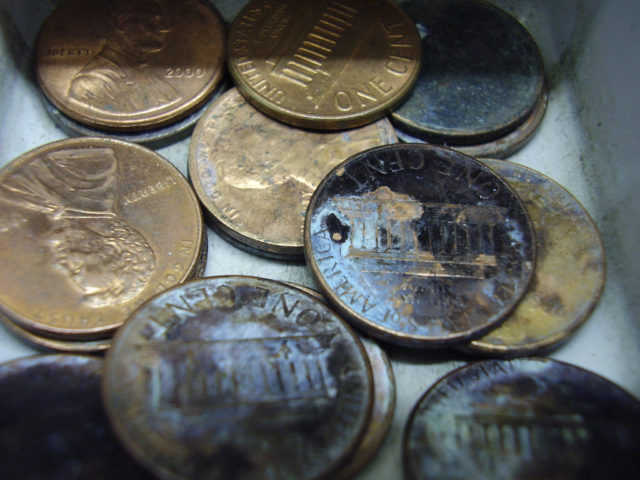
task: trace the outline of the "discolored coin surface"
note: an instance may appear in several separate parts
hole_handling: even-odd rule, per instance
[[[115,0],[69,0],[57,8],[41,28],[35,51],[36,73],[41,88],[55,106],[74,120],[92,127],[110,130],[147,130],[169,124],[189,114],[205,101],[214,90],[224,72],[225,39],[223,21],[209,2],[196,0]]]
[[[553,360],[532,358],[508,361],[494,360],[472,364],[456,370],[436,383],[415,406],[405,428],[403,449],[405,472],[408,479],[459,480],[472,478],[511,479],[569,479],[636,478],[639,467],[637,433],[640,426],[640,403],[625,391],[601,377],[580,368]]]
[[[286,0],[277,2],[253,0],[236,17],[229,33],[229,69],[239,89],[255,106],[269,115],[292,125],[322,129],[343,129],[365,124],[385,115],[406,96],[416,79],[419,70],[420,40],[414,24],[399,7],[387,0],[346,0],[340,1]]]
[[[389,360],[383,349],[376,342],[360,335],[372,372],[374,393],[371,417],[364,436],[356,451],[351,456],[351,460],[332,477],[336,479],[349,479],[370,460],[382,444],[389,429],[394,412],[396,392],[394,374]],[[325,301],[319,292],[301,285],[286,283],[292,287],[300,289],[321,301]]]
[[[0,445],[0,478],[28,480],[75,480],[96,479],[150,480],[154,478],[134,461],[119,443],[112,431],[102,405],[100,389],[103,362],[99,359],[86,356],[66,355],[45,355],[25,358],[0,365]]]
[[[323,304],[301,291],[277,282],[250,277],[208,277],[187,283],[156,296],[135,312],[117,334],[107,357],[103,393],[108,412],[119,436],[131,452],[162,479],[209,479],[228,478],[259,479],[325,479],[341,465],[357,445],[368,422],[372,399],[371,373],[361,344],[345,323]]]
[[[197,194],[203,204],[212,224],[222,230],[227,236],[264,254],[286,258],[300,258],[304,257],[303,240],[304,216],[312,193],[323,178],[333,167],[353,154],[374,146],[398,142],[390,121],[384,119],[370,125],[338,133],[310,131],[288,126],[269,118],[252,107],[236,89],[232,89],[221,97],[202,117],[192,137],[189,154],[189,176]]]
[[[319,186],[311,200],[305,223],[305,253],[312,272],[322,291],[340,313],[370,334],[394,343],[417,347],[435,347],[471,339],[481,335],[494,326],[512,309],[526,290],[532,274],[535,248],[534,234],[522,203],[502,179],[475,160],[452,150],[427,145],[405,144],[379,147],[354,155],[331,172]]]
[[[517,164],[495,160],[482,160],[482,162],[504,178],[514,189],[524,203],[536,232],[537,249],[535,271],[531,286],[521,301],[503,324],[483,337],[463,346],[463,350],[475,353],[513,355],[531,354],[551,346],[565,339],[586,320],[596,304],[603,290],[605,279],[605,254],[599,234],[591,218],[577,200],[564,188],[549,178],[531,169]]]
[[[546,90],[539,100],[530,116],[521,124],[513,130],[502,137],[487,142],[474,145],[465,145],[450,147],[457,151],[475,158],[481,157],[498,158],[506,158],[514,153],[526,145],[528,141],[532,138],[545,114],[548,97]],[[396,132],[400,141],[407,143],[426,143],[421,139],[403,132],[400,128],[396,128]]]
[[[485,1],[473,0],[437,0],[426,2],[411,0],[400,3],[410,17],[415,21],[422,40],[422,63],[419,77],[409,97],[391,116],[392,121],[406,133],[433,143],[445,143],[449,145],[474,145],[503,137],[527,119],[538,105],[544,89],[544,76],[542,59],[534,40],[524,27],[508,14]]]
[[[205,231],[198,201],[185,178],[165,159],[148,149],[116,140],[92,138],[80,138],[51,143],[26,153],[7,165],[0,173],[0,311],[20,326],[42,336],[79,339],[92,339],[106,336],[119,326],[134,309],[152,295],[198,274],[204,266],[206,255]]]

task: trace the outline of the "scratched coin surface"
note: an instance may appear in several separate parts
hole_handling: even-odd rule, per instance
[[[283,124],[266,116],[250,105],[236,89],[232,89],[211,106],[200,120],[192,137],[189,154],[189,173],[190,179],[211,223],[233,239],[263,254],[285,258],[304,258],[303,231],[304,219],[309,200],[318,184],[333,167],[353,154],[371,147],[398,142],[393,128],[386,118],[369,125],[337,133],[304,130]]]
[[[460,480],[472,478],[489,478],[499,480],[635,478],[640,467],[637,433],[640,426],[640,402],[616,385],[595,374],[578,367],[549,359],[530,358],[513,360],[494,360],[467,365],[447,375],[426,392],[414,408],[405,428],[403,447],[405,473],[409,480]]]
[[[598,301],[605,283],[605,253],[598,231],[589,215],[582,206],[570,193],[557,183],[536,171],[514,163],[497,160],[481,160],[509,183],[524,202],[536,232],[537,249],[535,271],[530,288],[506,321],[486,335],[463,346],[464,350],[474,353],[513,355],[531,354],[552,346],[565,339],[586,320]]]
[[[61,112],[81,123],[106,130],[147,130],[169,124],[189,114],[205,101],[214,90],[224,72],[225,37],[222,19],[210,2],[202,0],[115,0],[69,0],[57,8],[43,25],[38,38],[35,53],[36,76],[43,92]]]
[[[19,359],[0,365],[0,445],[0,478],[27,480],[84,480],[88,479],[103,480],[121,479],[126,480],[150,480],[154,477],[135,461],[120,444],[112,430],[102,404],[101,393],[102,360],[88,356],[70,355],[43,355]]]
[[[414,347],[437,347],[478,337],[496,325],[515,305],[524,293],[532,276],[535,248],[534,233],[522,202],[501,178],[472,158],[446,148],[417,144],[400,144],[374,148],[351,157],[332,171],[319,186],[311,200],[305,223],[305,253],[314,278],[327,298],[344,317],[372,335],[388,341]]]
[[[167,160],[147,148],[115,140],[86,137],[51,143],[21,155],[0,171],[0,312],[22,327],[41,335],[90,339],[106,336],[119,326],[135,308],[154,294],[201,273],[206,259],[205,232],[200,208],[196,197],[185,178]]]
[[[391,116],[392,121],[405,132],[431,142],[452,145],[476,144],[502,137],[522,123],[534,110],[543,92],[545,83],[542,59],[534,40],[524,27],[512,16],[485,1],[473,0],[434,0],[427,2],[412,0],[401,2],[401,6],[415,22],[422,39],[422,64],[419,77],[409,97]]]
[[[359,442],[369,419],[372,400],[371,372],[361,343],[347,325],[322,303],[301,291],[277,282],[251,277],[208,277],[186,283],[156,296],[134,313],[117,334],[107,356],[103,392],[107,410],[118,435],[133,455],[162,479],[313,479],[328,478],[349,456]]]
[[[321,129],[343,129],[366,124],[385,115],[407,95],[416,79],[419,70],[420,40],[414,24],[398,6],[387,0],[285,0],[274,2],[267,0],[253,0],[236,16],[229,33],[229,69],[239,89],[256,107],[279,120],[293,125]]]

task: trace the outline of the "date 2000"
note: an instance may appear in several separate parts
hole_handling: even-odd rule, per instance
[[[177,67],[175,68],[167,67],[165,71],[165,78],[199,78],[203,76],[204,72],[203,68],[199,67]]]

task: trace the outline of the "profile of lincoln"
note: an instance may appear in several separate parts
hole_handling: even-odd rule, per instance
[[[104,306],[123,302],[134,297],[147,285],[155,265],[155,253],[142,234],[117,216],[114,209],[118,162],[115,152],[109,148],[73,148],[47,153],[33,160],[8,177],[0,187],[0,196],[2,200],[20,208],[43,213],[50,227],[38,240],[51,256],[51,267],[66,277],[70,286],[82,295],[82,301],[91,306]]]

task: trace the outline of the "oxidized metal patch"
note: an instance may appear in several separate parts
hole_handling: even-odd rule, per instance
[[[41,479],[80,480],[84,479],[109,480],[116,478],[126,480],[150,480],[154,477],[135,462],[118,441],[112,431],[102,404],[100,386],[103,364],[101,359],[86,356],[66,355],[48,355],[23,358],[0,365],[0,446],[0,478],[32,480]]]
[[[514,356],[531,354],[550,347],[564,340],[578,328],[588,317],[600,298],[605,282],[605,253],[597,228],[584,208],[569,192],[552,180],[536,171],[517,164],[495,160],[481,160],[509,183],[524,202],[536,232],[537,250],[535,272],[530,288],[506,321],[483,337],[461,347],[471,353]]]
[[[189,282],[158,295],[141,307],[118,332],[107,357],[104,396],[108,412],[120,437],[131,452],[161,478],[319,479],[328,476],[345,461],[359,442],[369,419],[372,400],[371,373],[362,345],[346,324],[323,304],[303,292],[280,283],[251,277],[209,277]]]
[[[528,118],[538,104],[544,89],[544,76],[542,59],[534,40],[524,27],[508,14],[486,2],[475,0],[435,0],[427,2],[413,0],[400,2],[401,6],[416,23],[422,42],[422,64],[418,79],[409,97],[390,117],[398,128],[411,135],[430,142],[451,145],[476,145],[505,136]]]
[[[395,343],[418,347],[439,346],[478,337],[494,326],[513,308],[525,291],[532,275],[535,246],[534,234],[523,205],[508,185],[499,177],[475,160],[452,150],[425,145],[409,144],[374,148],[355,155],[334,169],[322,182],[312,198],[305,222],[305,250],[310,268],[321,289],[330,301],[346,318],[373,335]]]
[[[494,360],[472,364],[456,370],[442,379],[426,392],[414,408],[405,428],[403,448],[405,472],[409,480],[460,480],[472,478],[510,479],[569,478],[635,478],[640,467],[637,433],[640,428],[640,402],[619,387],[599,376],[575,366],[548,359],[533,358],[508,361]]]

